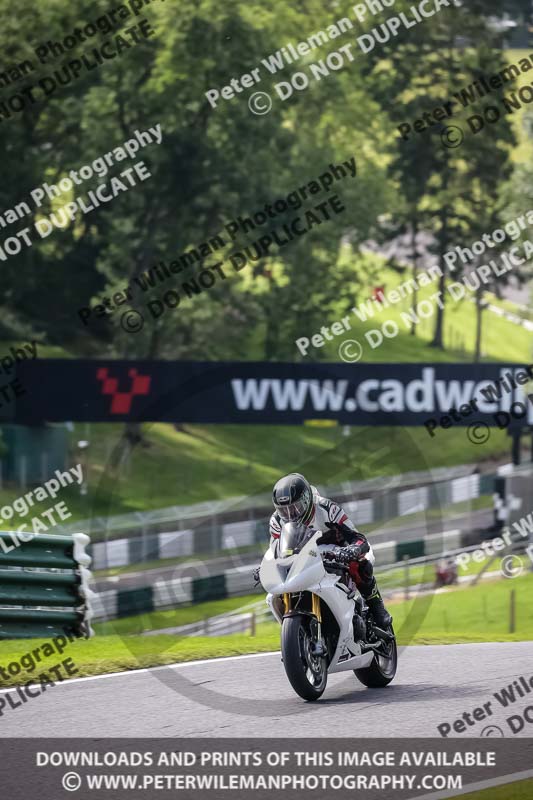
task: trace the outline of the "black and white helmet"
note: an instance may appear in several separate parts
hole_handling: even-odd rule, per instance
[[[275,508],[283,522],[292,522],[305,523],[309,522],[312,517],[313,505],[313,495],[311,486],[304,476],[298,473],[292,473],[280,479],[275,485],[272,497]]]

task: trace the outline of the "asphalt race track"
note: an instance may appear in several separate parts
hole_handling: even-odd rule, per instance
[[[58,685],[18,708],[4,707],[0,722],[0,736],[55,737],[65,736],[104,737],[259,737],[263,736],[316,737],[390,736],[439,737],[437,725],[455,720],[491,701],[492,715],[466,726],[462,736],[514,735],[505,719],[533,705],[533,690],[505,709],[493,695],[516,679],[533,680],[533,642],[408,647],[401,651],[397,679],[387,689],[369,690],[359,684],[352,672],[331,676],[325,693],[318,703],[306,703],[296,696],[287,681],[278,653],[223,659],[72,681]],[[533,736],[533,724],[527,722],[518,735]]]

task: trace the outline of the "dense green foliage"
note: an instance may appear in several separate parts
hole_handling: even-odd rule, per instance
[[[442,146],[439,125],[404,142],[396,127],[443,103],[475,78],[496,72],[520,54],[502,48],[502,38],[488,23],[505,12],[526,15],[529,5],[521,0],[492,0],[445,8],[365,55],[355,39],[392,15],[392,8],[359,23],[350,4],[305,0],[268,4],[238,0],[149,0],[136,17],[125,12],[115,28],[66,47],[62,56],[37,57],[46,43],[61,41],[119,8],[103,0],[52,0],[36,5],[24,0],[0,0],[2,61],[0,85],[0,146],[4,154],[0,198],[0,247],[26,225],[32,230],[33,245],[1,261],[4,285],[1,304],[0,337],[5,343],[32,337],[40,342],[40,355],[147,358],[300,360],[294,339],[320,330],[369,297],[373,286],[383,283],[389,288],[430,263],[444,266],[443,255],[452,245],[470,246],[481,234],[526,211],[533,192],[531,167],[515,159],[531,157],[527,110],[508,115],[453,150]],[[390,458],[387,471],[424,468],[425,457],[410,459],[404,445],[383,428],[370,437],[362,430],[349,458],[337,458],[339,431],[154,426],[141,440],[95,425],[91,434],[89,495],[69,498],[76,518],[239,494],[264,488],[282,471],[314,459],[317,482],[357,476],[352,461],[392,443],[405,462]],[[364,355],[366,360],[404,361],[493,359],[526,360],[531,356],[529,333],[483,309],[486,290],[476,295],[477,326],[472,304],[448,302],[433,318]],[[329,166],[356,159],[357,178],[346,178],[248,233],[241,231],[200,263],[195,263],[102,318],[93,313],[86,327],[77,312],[111,297],[162,260],[166,263],[220,234],[234,218],[249,216],[317,179]],[[336,193],[345,210],[236,272],[227,257],[286,224]],[[129,168],[142,160],[152,176],[41,239],[32,226]],[[104,177],[96,175],[36,208],[29,194],[44,183],[55,184],[135,136],[161,125],[162,142],[142,147],[135,158],[116,163]],[[72,62],[111,42],[145,18],[155,33],[68,82]],[[283,102],[273,88],[350,44],[353,57]],[[272,75],[261,62],[285,47],[307,41],[343,18],[352,19],[352,29],[320,43]],[[458,431],[450,431],[446,447],[431,451],[432,466],[478,460],[480,455]],[[205,92],[221,88],[259,67],[262,81],[211,108]],[[190,297],[180,287],[223,259],[227,278]],[[152,320],[145,305],[173,287],[180,291],[180,306]],[[46,96],[41,88],[21,111],[5,110],[11,98],[53,77],[58,86]],[[118,320],[130,305],[142,311],[147,321],[141,333],[125,333]],[[369,253],[368,242],[388,247],[400,233],[413,241],[401,257]],[[255,90],[267,91],[274,101],[271,113],[251,114],[247,103]],[[466,129],[466,118],[496,99],[492,96],[459,111],[452,121]],[[337,343],[309,352],[309,359],[338,360]],[[498,432],[482,454],[489,458],[508,449]],[[15,222],[5,215],[24,201],[32,211]],[[35,69],[15,80],[15,66],[28,59]],[[410,13],[411,0],[398,0],[393,11]],[[366,327],[352,315],[354,335],[361,337]],[[417,448],[427,445],[424,432],[414,432]],[[111,501],[102,487],[114,477]],[[86,435],[77,425],[71,446]],[[430,291],[460,277],[460,269]],[[6,488],[5,499],[18,495],[18,487]],[[526,85],[530,73],[523,73],[515,85]],[[529,279],[528,264],[518,276]],[[386,315],[397,319],[398,307]]]
[[[453,150],[443,148],[437,133],[401,141],[394,126],[443,101],[477,74],[495,72],[503,65],[499,39],[487,26],[487,4],[447,8],[365,56],[354,43],[357,35],[386,18],[388,13],[357,23],[350,9],[314,0],[275,3],[275,10],[257,2],[198,0],[151,1],[136,18],[121,20],[123,30],[145,17],[156,33],[93,70],[83,70],[77,78],[0,122],[0,145],[4,153],[0,209],[12,209],[46,180],[50,185],[120,145],[138,131],[161,124],[163,141],[139,151],[152,177],[84,215],[8,259],[2,266],[5,284],[2,324],[4,337],[33,334],[76,355],[150,357],[296,359],[294,343],[304,317],[307,329],[320,328],[330,313],[364,298],[376,268],[360,253],[360,245],[371,238],[386,242],[392,231],[424,230],[431,238],[435,263],[452,244],[467,244],[494,226],[503,209],[500,186],[510,175],[511,122],[506,118]],[[346,210],[279,250],[274,246],[263,259],[192,297],[133,336],[118,325],[119,313],[82,325],[76,310],[121,289],[138,274],[162,260],[168,262],[220,232],[235,216],[247,216],[319,176],[329,165],[356,157],[358,176],[335,187]],[[46,40],[61,41],[74,30],[111,11],[106,2],[52,0],[36,7],[27,0],[1,0],[3,69],[30,58],[36,71],[0,90],[0,102],[114,37],[115,32],[101,34],[40,65],[34,50]],[[297,43],[351,14],[355,28],[320,46],[275,76],[263,76],[260,84],[213,109],[205,99],[206,90],[224,86],[288,43]],[[274,83],[308,67],[349,42],[355,58],[282,103],[273,90]],[[260,117],[249,112],[247,98],[257,87],[275,98],[272,113]],[[231,245],[165,283],[164,290],[187,279],[233,250]],[[72,191],[32,211],[32,222],[73,200]],[[76,197],[110,180],[109,176],[74,186]],[[239,238],[239,250],[269,230],[268,225]],[[439,312],[433,344],[444,347],[443,320]],[[2,239],[29,223],[27,217],[2,231]],[[517,5],[494,1],[488,5],[495,14]],[[276,227],[295,217],[295,211],[274,220]],[[130,160],[111,169],[114,176],[133,164]],[[410,7],[402,0],[394,12]],[[163,294],[154,288],[149,299]]]

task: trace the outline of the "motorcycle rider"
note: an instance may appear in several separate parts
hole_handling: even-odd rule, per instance
[[[347,564],[352,577],[360,593],[363,597],[377,626],[382,629],[386,629],[392,624],[392,617],[386,610],[374,576],[373,566],[375,558],[371,548],[365,536],[359,532],[342,508],[329,499],[319,495],[317,489],[308,482],[304,476],[298,473],[291,473],[277,481],[273,489],[272,497],[275,510],[270,519],[270,530],[271,542],[279,538],[282,526],[286,522],[295,522],[323,531],[323,535],[318,541],[318,545],[331,545],[337,548],[331,552],[337,562]],[[258,580],[258,569],[253,574]]]

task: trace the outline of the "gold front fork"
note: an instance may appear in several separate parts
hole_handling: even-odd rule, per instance
[[[320,598],[316,595],[312,593],[312,612],[316,617],[319,623],[323,622],[322,621]],[[291,611],[291,595],[288,593],[283,594],[284,611],[285,615]]]
[[[316,617],[319,623],[323,622],[322,621],[321,610],[320,599],[316,594],[312,594],[312,612]]]

